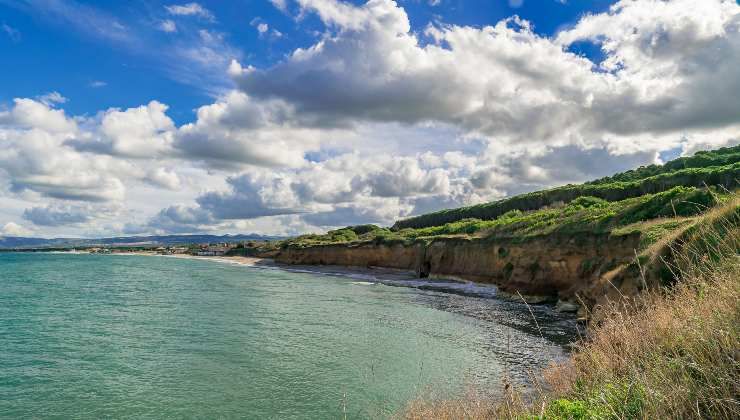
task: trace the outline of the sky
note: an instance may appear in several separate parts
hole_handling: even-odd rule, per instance
[[[249,233],[292,235],[363,223],[392,224],[394,220],[435,210],[490,201],[523,192],[591,179],[707,149],[740,144],[740,6],[736,0],[316,0],[150,1],[0,0],[0,236],[81,237],[181,233]]]

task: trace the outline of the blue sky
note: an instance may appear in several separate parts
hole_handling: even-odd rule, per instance
[[[423,212],[490,201],[522,192],[588,180],[700,150],[740,143],[740,5],[735,0],[320,0],[148,1],[0,0],[0,236],[88,236],[178,233],[232,233],[297,234],[362,223],[392,224],[394,220]]]
[[[172,69],[161,53],[176,46],[189,43],[203,29],[223,34],[224,42],[243,63],[262,68],[270,66],[296,48],[309,46],[316,41],[316,33],[325,31],[322,22],[312,14],[296,22],[297,7],[289,2],[286,14],[266,0],[202,1],[201,5],[213,14],[214,20],[196,16],[172,16],[165,7],[177,2],[142,1],[0,0],[0,24],[7,25],[15,34],[0,33],[0,52],[6,65],[0,67],[0,101],[7,102],[16,97],[31,97],[57,90],[69,100],[62,106],[72,114],[90,114],[109,107],[128,108],[155,99],[169,105],[171,117],[180,124],[192,120],[194,109],[212,100],[214,92],[229,86],[225,73],[187,82],[187,69]],[[603,12],[614,1],[590,0],[529,0],[513,8],[508,0],[442,0],[435,7],[423,0],[400,1],[409,15],[413,30],[421,31],[429,22],[478,26],[490,25],[513,14],[517,14],[533,23],[536,31],[544,35],[552,35],[563,28],[574,24],[582,14]],[[260,23],[266,23],[271,30],[278,30],[283,36],[261,36],[255,26]],[[176,23],[177,33],[166,33],[156,28],[159,23],[169,19]],[[599,54],[598,48],[581,48],[585,55]],[[99,30],[90,27],[93,17],[103,28]],[[117,31],[111,27],[115,22],[125,27]],[[103,33],[108,28],[114,35]]]

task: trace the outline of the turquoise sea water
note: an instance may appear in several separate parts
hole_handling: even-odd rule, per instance
[[[497,390],[504,371],[521,380],[554,357],[560,357],[574,325],[572,321],[544,307],[534,307],[542,336],[525,306],[500,300],[362,282],[352,278],[229,265],[210,261],[138,256],[0,253],[0,418],[343,418],[386,418],[418,394],[453,395],[472,385],[485,389]]]

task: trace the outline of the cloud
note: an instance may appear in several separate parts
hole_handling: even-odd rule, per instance
[[[275,29],[270,29],[270,27],[267,23],[263,21],[261,17],[255,17],[250,21],[250,25],[254,27],[257,31],[261,39],[269,35],[273,39],[279,38],[283,36],[282,32]]]
[[[174,146],[183,155],[191,159],[204,161],[217,167],[232,167],[245,164],[270,167],[289,166],[299,166],[303,164],[305,151],[318,149],[320,132],[315,129],[307,128],[300,124],[292,108],[279,101],[267,101],[256,103],[243,93],[231,92],[216,103],[198,108],[196,122],[184,125],[178,131]]]
[[[16,223],[12,222],[9,222],[5,224],[0,229],[0,236],[29,236],[33,232]]]
[[[0,27],[6,34],[10,39],[12,42],[16,43],[20,42],[21,38],[21,32],[18,30],[10,26],[5,23],[3,23]]]
[[[180,178],[175,171],[163,167],[159,167],[148,171],[145,177],[145,181],[157,187],[164,188],[171,190],[177,190],[183,185]]]
[[[524,148],[515,153],[496,153],[489,149],[479,153],[446,152],[440,153],[427,152],[413,156],[374,155],[370,158],[362,153],[343,153],[292,168],[255,168],[227,179],[228,189],[207,192],[197,197],[194,204],[185,208],[202,216],[195,225],[202,229],[202,221],[208,219],[215,225],[234,220],[248,220],[281,215],[295,215],[309,226],[336,227],[349,224],[366,223],[390,224],[400,218],[441,209],[484,202],[509,195],[602,176],[641,165],[659,162],[656,152],[641,152],[616,156],[604,147],[584,150],[574,145],[551,148]],[[181,219],[179,231],[187,231]]]
[[[122,181],[112,172],[118,164],[109,158],[89,159],[65,144],[82,133],[75,120],[67,117],[63,110],[54,109],[41,102],[30,99],[15,99],[13,108],[8,111],[0,112],[0,170],[9,180],[11,191],[15,193],[31,192],[50,198],[89,201],[123,200],[125,188]]]
[[[239,59],[242,55],[241,51],[228,43],[226,34],[213,30],[200,29],[193,31],[182,31],[183,35],[172,40],[172,45],[163,46],[161,57],[164,68],[173,79],[181,83],[205,90],[212,96],[220,96],[232,88],[233,82],[229,79],[227,71],[232,60]]]
[[[330,1],[301,0],[304,10],[316,12],[328,26],[337,28],[338,33],[306,49],[297,49],[284,61],[266,70],[248,68],[235,75],[235,80],[246,93],[257,98],[279,98],[295,106],[299,112],[331,116],[338,123],[357,120],[414,124],[429,121],[447,122],[489,135],[509,134],[532,138],[551,137],[561,119],[568,117],[575,119],[578,112],[557,109],[562,94],[573,96],[590,84],[592,62],[565,52],[549,40],[538,36],[518,20],[502,21],[495,26],[478,29],[466,27],[429,27],[426,33],[437,41],[422,47],[411,28],[405,12],[390,1],[371,1],[361,7]],[[556,122],[551,119],[563,114]]]
[[[120,156],[139,158],[151,158],[164,155],[170,150],[173,139],[175,128],[173,121],[166,114],[167,106],[156,101],[152,101],[148,104],[126,110],[110,109],[103,113],[98,130],[98,135],[91,138],[83,139],[76,138],[65,142],[78,150]]]
[[[399,158],[388,161],[380,170],[370,173],[366,181],[372,195],[380,197],[403,197],[413,195],[436,193],[441,194],[447,193],[450,187],[450,181],[444,169],[425,170],[420,167],[417,159],[409,158]]]
[[[177,26],[176,24],[173,20],[167,19],[160,21],[157,27],[160,30],[167,33],[172,33],[177,32]]]
[[[228,190],[206,192],[197,198],[194,206],[180,208],[203,216],[190,224],[199,224],[207,218],[216,223],[232,220],[245,220],[282,215],[297,215],[308,225],[339,226],[345,223],[373,222],[389,224],[399,217],[410,215],[417,208],[431,208],[431,203],[421,203],[421,198],[430,197],[440,203],[463,203],[480,201],[480,195],[488,196],[491,189],[487,186],[475,189],[464,175],[469,173],[470,165],[478,160],[473,156],[463,157],[452,155],[436,157],[439,168],[428,168],[425,163],[435,159],[428,156],[409,157],[377,156],[369,160],[354,152],[336,156],[320,162],[314,162],[298,168],[285,168],[281,170],[255,169],[227,179]],[[184,218],[177,223],[184,224]],[[160,219],[157,225],[164,225]]]
[[[270,0],[270,1],[274,7],[281,11],[281,12],[286,13],[288,12],[287,0]]]
[[[429,25],[421,36],[411,29],[405,10],[390,0],[372,0],[361,6],[327,0],[298,0],[304,13],[315,13],[334,32],[307,48],[296,49],[288,58],[267,69],[234,67],[234,79],[243,91],[256,100],[279,99],[294,107],[297,114],[334,121],[338,125],[365,122],[394,122],[413,125],[433,121],[455,125],[470,134],[504,145],[535,143],[553,146],[576,145],[595,148],[609,142],[611,150],[624,150],[634,135],[654,135],[653,149],[668,149],[691,131],[737,129],[738,96],[731,94],[740,88],[738,20],[740,6],[735,2],[711,0],[696,14],[693,2],[687,0],[634,2],[621,0],[606,13],[589,15],[553,39],[536,34],[528,22],[515,17],[481,28],[439,24]],[[608,57],[603,63],[594,63],[569,51],[571,43],[585,39],[600,44]]]
[[[98,80],[96,80],[89,83],[89,86],[93,88],[101,88],[107,86],[107,82]]]
[[[700,148],[740,143],[740,72],[740,6],[734,1],[706,0],[698,10],[692,1],[619,1],[606,12],[586,15],[551,38],[537,33],[530,23],[515,16],[483,28],[436,23],[413,29],[405,10],[391,0],[371,0],[362,5],[330,0],[297,0],[299,25],[307,14],[314,14],[325,24],[323,35],[312,45],[295,50],[270,67],[241,66],[226,33],[190,27],[183,18],[178,37],[165,37],[173,48],[157,49],[173,73],[195,86],[210,86],[216,100],[197,109],[195,121],[178,126],[167,116],[167,106],[157,101],[125,109],[107,109],[90,116],[67,116],[57,96],[16,100],[7,108],[0,108],[0,194],[28,201],[28,217],[74,226],[94,226],[103,206],[136,205],[130,212],[149,222],[120,224],[120,229],[186,232],[252,228],[295,232],[364,222],[389,223],[398,218],[448,207],[472,204],[563,183],[584,181],[643,164],[657,163],[665,153],[690,153]],[[586,42],[602,49],[604,60],[596,62],[573,52],[575,44]],[[200,16],[191,2],[174,11],[175,15]],[[252,24],[265,35],[274,29],[260,20]],[[231,77],[238,90],[228,90],[229,80],[214,79]],[[289,9],[286,2],[272,2],[283,11]]]
[[[66,103],[69,100],[62,95],[58,92],[54,91],[45,94],[38,97],[38,101],[49,107],[52,107],[58,104]]]
[[[44,207],[35,207],[25,210],[22,217],[38,226],[58,226],[74,224],[81,224],[91,221],[92,217],[89,213],[89,209],[82,207],[66,205],[67,206],[53,206],[49,205]]]
[[[211,22],[215,22],[215,17],[210,11],[199,4],[195,2],[179,5],[171,5],[165,6],[166,11],[172,15],[187,16],[193,16],[198,17]]]
[[[372,198],[360,200],[351,204],[345,204],[339,205],[330,211],[310,213],[302,216],[303,220],[312,225],[330,228],[369,223],[374,223],[386,225],[390,225],[400,215],[405,215],[410,213],[412,206],[397,199],[387,199]]]
[[[712,0],[703,3],[703,7],[697,9],[694,1],[678,0],[667,2],[653,0],[640,2],[620,2],[610,8],[609,12],[584,17],[571,29],[560,33],[555,42],[565,45],[586,40],[600,45],[607,57],[599,66],[616,77],[612,91],[592,103],[592,124],[606,131],[624,136],[646,132],[661,133],[688,130],[726,127],[738,124],[738,114],[734,110],[740,106],[740,99],[732,93],[740,87],[740,75],[736,70],[740,62],[740,6],[736,2]]]
[[[71,134],[77,130],[77,125],[74,120],[67,118],[63,110],[52,109],[49,105],[42,102],[26,98],[18,98],[13,100],[14,106],[10,111],[0,112],[0,124],[23,129],[38,129],[53,133],[64,134]]]
[[[224,192],[207,192],[196,199],[200,208],[207,211],[217,219],[248,219],[260,217],[300,213],[299,203],[291,188],[289,179],[278,176],[265,176],[261,174],[244,174],[239,176],[228,178],[227,181],[230,187],[230,191]]]
[[[170,233],[188,233],[211,230],[215,221],[208,212],[200,209],[177,204],[168,207],[162,210],[148,222],[147,227],[152,228],[158,231]],[[144,231],[133,226],[129,226],[128,231],[138,230]]]

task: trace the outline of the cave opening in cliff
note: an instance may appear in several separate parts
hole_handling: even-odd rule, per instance
[[[419,278],[428,278],[430,274],[431,268],[431,264],[428,262],[426,262],[421,265],[419,272]]]

